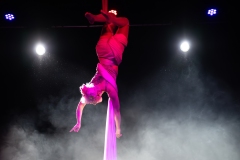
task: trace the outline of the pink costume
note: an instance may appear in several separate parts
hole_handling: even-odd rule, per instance
[[[117,83],[116,85],[116,80],[118,73],[118,65],[121,63],[124,50],[127,45],[127,39],[125,35],[116,33],[118,34],[113,35],[109,34],[102,35],[99,40],[96,46],[96,50],[99,61],[97,65],[96,73],[94,77],[92,79],[90,83],[94,84],[96,86],[103,79],[104,79],[115,88],[115,92],[118,92]],[[114,107],[110,98],[109,97],[108,104],[108,108],[106,121],[105,140],[104,156],[103,160],[117,160],[116,143],[116,137],[115,133],[116,131],[115,127],[114,114]],[[88,97],[85,96],[82,100],[85,102],[87,102]],[[81,91],[82,93],[82,89],[80,86]],[[102,101],[98,101],[98,103],[100,102]]]

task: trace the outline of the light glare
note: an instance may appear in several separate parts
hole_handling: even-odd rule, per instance
[[[180,48],[183,52],[187,52],[189,50],[190,46],[188,42],[186,41],[185,41],[181,43]]]
[[[45,52],[46,51],[44,46],[42,44],[38,44],[36,47],[36,49],[35,49],[37,54],[39,55],[43,55]]]

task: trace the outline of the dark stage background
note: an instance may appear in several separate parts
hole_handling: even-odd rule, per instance
[[[163,1],[151,0],[144,2],[133,0],[110,0],[108,8],[116,8],[121,16],[127,16],[132,24],[163,24],[156,26],[130,26],[129,43],[124,53],[117,80],[121,105],[123,137],[118,142],[118,160],[157,160],[161,159],[170,160],[184,159],[205,160],[239,160],[240,124],[240,84],[239,46],[236,9],[236,5],[223,1]],[[1,18],[0,22],[1,62],[1,87],[2,93],[0,141],[0,160],[7,160],[83,160],[102,159],[104,146],[105,119],[107,106],[107,97],[104,93],[102,104],[95,106],[88,105],[83,112],[82,127],[79,133],[68,133],[75,124],[75,110],[80,98],[79,86],[89,81],[95,73],[95,68],[98,61],[95,51],[95,47],[101,31],[101,27],[69,28],[53,28],[53,26],[84,26],[89,24],[83,15],[87,11],[97,14],[101,8],[101,0],[71,0],[64,2],[51,0],[38,2],[25,0],[17,1],[0,1],[0,10]],[[34,51],[34,46],[40,41],[45,44],[47,52],[44,56],[38,56]],[[190,51],[185,55],[179,49],[180,42],[184,39],[188,39],[191,44]],[[4,20],[4,14],[9,12],[15,14],[16,20],[9,22]],[[206,14],[207,10],[215,7],[218,11],[217,16],[210,17]]]

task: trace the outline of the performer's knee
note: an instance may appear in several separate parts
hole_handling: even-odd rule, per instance
[[[126,25],[129,25],[130,23],[128,18],[126,18]]]

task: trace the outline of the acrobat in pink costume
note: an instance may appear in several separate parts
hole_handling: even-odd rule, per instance
[[[104,22],[105,24],[103,27],[101,36],[96,46],[96,50],[99,61],[98,65],[97,63],[96,73],[90,82],[81,86],[80,89],[82,96],[78,105],[76,112],[77,124],[73,127],[71,131],[78,132],[81,126],[81,120],[83,109],[86,104],[92,104],[96,105],[102,101],[102,95],[105,91],[109,96],[106,123],[104,156],[103,160],[117,160],[117,156],[116,137],[118,138],[122,137],[120,123],[121,125],[120,105],[118,95],[118,90],[116,80],[118,73],[118,67],[122,61],[122,57],[124,50],[127,45],[128,41],[129,22],[127,18],[123,17],[116,17],[117,12],[112,10],[108,12],[102,10],[100,15],[94,15],[88,12],[85,15],[91,24],[95,22]],[[113,31],[116,30],[116,32]]]

